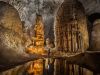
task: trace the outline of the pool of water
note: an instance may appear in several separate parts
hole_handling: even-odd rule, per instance
[[[73,64],[68,64],[66,60],[53,59],[49,58],[50,59],[41,59],[34,61],[29,62],[23,65],[18,66],[14,68],[1,73],[0,74],[1,75],[93,75],[95,74],[91,71],[85,68],[82,68],[81,66]]]

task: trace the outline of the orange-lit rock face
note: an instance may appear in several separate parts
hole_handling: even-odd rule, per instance
[[[33,39],[33,45],[29,47],[27,52],[31,53],[32,54],[36,53],[37,54],[43,54],[44,52],[44,33],[43,24],[41,16],[38,16],[37,14],[36,23],[34,29],[34,35],[32,39]],[[43,60],[41,59],[39,60],[35,60],[37,61],[32,62],[28,70],[28,73],[31,74],[38,75],[42,75],[43,73]]]
[[[33,45],[28,48],[28,52],[32,53],[43,54],[44,52],[44,32],[42,20],[41,16],[37,16],[36,23],[34,29],[34,36],[32,37],[33,43]]]

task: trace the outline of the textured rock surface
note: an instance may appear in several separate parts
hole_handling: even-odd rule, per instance
[[[32,31],[31,26],[35,24],[35,22],[36,14],[34,13],[38,12],[38,2],[39,4],[39,8],[40,14],[42,14],[44,19],[46,35],[45,34],[46,39],[48,37],[50,37],[50,35],[54,37],[53,32],[54,31],[50,28],[53,28],[54,16],[54,14],[58,11],[56,11],[58,7],[62,4],[63,0],[0,0],[0,1],[4,1],[9,3],[15,7],[18,11],[20,15],[21,20],[24,21],[25,21],[25,26],[26,30],[28,29]],[[82,2],[83,5],[87,14],[88,15],[89,15],[96,12],[100,12],[100,1],[98,0],[80,0],[78,1]],[[47,30],[49,31],[46,31]]]
[[[73,55],[78,56],[74,54],[81,52],[80,53],[80,55],[83,51],[85,53],[89,46],[89,41],[88,37],[89,39],[88,35],[87,24],[86,18],[85,11],[81,3],[76,0],[64,0],[64,1],[61,6],[58,10],[57,15],[55,19],[55,23],[54,27],[56,28],[54,28],[55,34],[55,40],[56,50],[63,51],[61,52],[66,52],[66,54],[70,53],[69,54],[68,56]],[[56,73],[56,75],[66,75],[64,74],[67,70],[69,72],[68,67],[66,70],[66,60],[58,59],[57,59],[55,63],[56,63],[55,67]],[[67,74],[69,75],[71,74]]]
[[[51,15],[50,14],[52,15],[56,10],[54,9],[58,8],[63,1],[64,0],[0,0],[0,1],[4,1],[10,3],[11,4],[19,11],[21,19],[25,21],[26,21],[26,22],[28,25],[33,24],[33,20],[34,20],[33,16],[35,16],[35,14],[37,11],[38,1],[40,3],[39,6],[39,7],[41,14]],[[99,8],[100,6],[100,1],[98,0],[86,0],[88,1],[84,0],[79,0],[81,3],[82,1],[82,3],[84,6],[87,13],[90,14],[96,12],[100,12]]]
[[[9,5],[8,7],[8,4],[2,2],[0,5],[0,26],[6,29],[11,30],[20,34],[22,33],[22,26],[20,18],[18,17],[19,15],[17,11],[16,9],[15,11],[15,8]],[[7,9],[8,9],[8,10],[7,11]],[[16,17],[16,18],[15,19],[15,17]]]
[[[85,14],[84,9],[81,3],[80,3],[75,0],[74,1],[76,2],[72,2],[72,0],[69,1],[69,0],[66,1],[66,0],[64,2],[59,9],[57,13],[57,15],[55,21],[55,27],[54,25],[55,29],[55,37],[56,41],[55,41],[57,49],[57,50],[61,49],[62,50],[67,50],[69,48],[70,51],[73,47],[72,44],[74,43],[76,45],[77,43],[77,45],[81,45],[81,43],[79,44],[79,43],[70,42],[70,41],[75,39],[73,37],[75,36],[76,40],[78,38],[78,41],[82,41],[82,44],[81,51],[83,46],[83,50],[86,50],[89,46],[89,40],[87,27],[87,23]],[[77,36],[77,35],[81,37],[81,38],[80,40]],[[74,17],[73,15],[74,13],[75,15]],[[71,8],[74,7],[73,9]],[[75,20],[74,18],[75,17]]]
[[[91,41],[91,45],[92,43],[91,49],[95,51],[98,50],[96,51],[100,51],[100,19],[98,19],[94,21],[92,32],[91,35],[92,33],[91,39],[92,37]]]
[[[1,46],[4,48],[1,48],[0,53],[3,53],[0,56],[3,61],[0,63],[4,63],[6,60],[8,63],[8,58],[11,57],[13,59],[17,58],[15,59],[17,59],[21,57],[23,55],[20,53],[25,53],[23,52],[24,50],[23,43],[22,38],[23,40],[23,35],[21,34],[20,36],[20,33],[22,33],[21,24],[19,17],[15,17],[18,16],[19,16],[17,11],[17,13],[18,14],[14,14],[13,11],[14,13],[16,10],[14,12],[12,9],[14,8],[12,7],[10,7],[8,8],[12,8],[10,11],[6,10],[8,7],[5,5],[5,7],[7,7],[6,9],[4,10],[0,10],[0,11],[6,11],[5,14],[6,15],[8,16],[6,17],[5,15],[5,18],[3,17],[3,20],[0,19],[0,28],[1,32],[0,33],[1,37],[0,40],[1,38],[0,42],[1,40],[2,44],[0,44],[5,46]],[[37,11],[37,6],[38,6],[37,2],[35,4],[34,1],[38,1],[39,0],[2,0],[5,1],[11,4],[19,11],[22,22],[23,21],[25,21],[26,30],[28,28],[26,27],[31,28],[31,26],[35,24],[35,14]],[[57,8],[58,8],[63,1],[64,0],[40,0],[41,2],[39,6],[39,11],[40,9],[41,13],[39,13],[43,15],[44,22],[46,27],[46,36],[49,37],[52,35],[53,37],[53,32],[52,27],[53,29],[54,15],[55,13]],[[90,11],[96,12],[94,11],[92,11],[96,8],[98,9],[95,9],[99,11],[98,8],[99,6],[93,8],[94,9],[90,8],[94,6],[94,5],[96,6],[97,2],[96,4],[95,2],[98,0],[91,1],[92,0],[83,1],[85,0],[80,0],[84,5],[86,1],[87,4],[85,5],[90,5],[89,8],[90,9],[93,9]],[[14,19],[13,16],[19,20],[17,21],[15,20],[14,22],[10,21]],[[7,53],[5,57],[2,57],[2,55],[5,55],[5,50],[6,52]],[[94,3],[94,4],[90,4],[92,3],[89,3],[93,1]],[[17,54],[20,57],[16,57]],[[9,62],[12,62],[12,60],[9,60]],[[15,63],[18,60],[14,60]],[[9,21],[9,24],[5,24],[8,22]],[[10,15],[11,16],[13,17],[11,19]],[[12,13],[13,13],[13,14],[9,14],[11,13],[10,12]],[[1,5],[0,8],[2,8]],[[21,49],[22,47],[23,49],[23,50]],[[15,54],[13,54],[14,51]],[[13,55],[15,57],[12,57]],[[44,3],[42,2],[45,1]],[[0,12],[0,14],[1,13],[3,12]],[[1,16],[2,16],[4,15],[0,15]],[[17,26],[18,23],[18,28]],[[6,59],[5,61],[3,60]],[[7,15],[8,13],[9,15]],[[6,20],[7,18],[8,20]],[[10,56],[9,54],[10,52]],[[10,73],[9,75],[11,75]],[[88,12],[88,9],[87,10]],[[13,26],[10,26],[11,25]],[[15,28],[17,29],[14,29]],[[83,30],[84,32],[84,29]],[[18,41],[15,41],[16,40]],[[12,56],[11,55],[12,53]],[[88,58],[87,59],[88,61]]]
[[[17,16],[19,16],[17,11],[11,6],[3,2],[0,2],[0,10],[1,8],[0,13],[0,18],[1,16],[0,21],[0,43],[1,41],[0,47],[0,51],[1,55],[0,53],[1,59],[7,58],[6,59],[13,57],[14,58],[17,56],[14,54],[21,53],[22,53],[24,48],[22,45],[22,41],[23,43],[22,39],[23,35],[22,30],[22,26],[21,28],[22,25],[19,17]],[[1,61],[3,61],[2,59]]]
[[[22,31],[22,25],[21,21],[19,17],[19,15],[15,8],[14,8],[10,5],[4,2],[0,2],[0,10],[1,8],[0,13],[0,70],[3,70],[4,67],[8,68],[5,66],[9,65],[9,66],[13,65],[17,65],[19,63],[23,63],[33,59],[34,58],[34,54],[33,56],[26,53],[25,52],[25,43],[26,43],[24,35]],[[27,39],[28,41],[28,38]]]

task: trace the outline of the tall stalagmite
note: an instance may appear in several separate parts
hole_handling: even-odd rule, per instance
[[[34,30],[33,28],[34,32],[34,36],[32,37],[33,41],[32,48],[30,47],[28,50],[29,53],[34,54],[34,53],[39,54],[44,54],[44,27],[43,23],[42,16],[38,14],[36,14],[36,22],[34,26]],[[42,59],[38,59],[40,60],[33,61],[29,67],[28,72],[30,74],[39,75],[43,75],[43,60]]]

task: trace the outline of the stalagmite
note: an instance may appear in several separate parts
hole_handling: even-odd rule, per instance
[[[16,9],[10,5],[4,2],[0,1],[0,71],[3,70],[7,69],[13,66],[15,66],[19,64],[22,64],[31,60],[33,60],[40,57],[38,56],[42,56],[41,55],[27,54],[25,51],[25,45],[26,41],[24,41],[28,39],[23,35],[22,28],[22,24],[18,13]]]
[[[35,24],[33,29],[34,33],[34,34],[33,38],[32,36],[33,40],[32,48],[29,48],[28,51],[29,53],[34,54],[35,53],[40,54],[44,54],[45,53],[44,44],[44,26],[42,18],[42,16],[38,14],[36,14],[36,24]],[[44,67],[43,63],[44,63],[42,59],[34,61],[33,61],[30,66],[28,70],[29,75],[30,74],[39,75],[43,75],[43,65]]]

